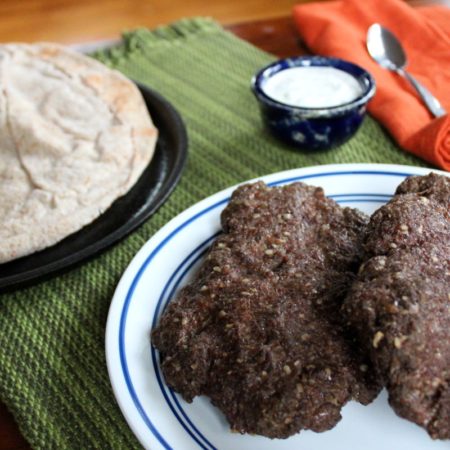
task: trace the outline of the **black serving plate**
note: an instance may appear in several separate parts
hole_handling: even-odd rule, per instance
[[[123,238],[145,221],[165,202],[179,180],[186,161],[188,141],[185,126],[179,114],[169,102],[153,90],[138,84],[152,118],[159,131],[159,135],[153,158],[133,188],[124,196],[115,201],[109,209],[93,222],[51,247],[24,257],[0,265],[0,291],[24,286],[55,274],[98,254]]]

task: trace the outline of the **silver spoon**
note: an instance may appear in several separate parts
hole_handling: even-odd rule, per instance
[[[436,117],[445,116],[446,112],[442,107],[439,101],[421,84],[411,75],[405,69],[407,62],[406,54],[399,41],[394,34],[379,24],[375,23],[369,27],[367,35],[367,48],[369,53],[374,60],[383,67],[395,72],[404,77],[412,84],[430,111]]]

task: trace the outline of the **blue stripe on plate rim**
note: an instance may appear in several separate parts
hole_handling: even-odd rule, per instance
[[[173,237],[198,218],[229,201],[230,197],[227,197],[202,210],[186,220],[162,240],[144,261],[134,277],[127,292],[120,316],[119,329],[119,350],[120,362],[123,374],[128,391],[138,412],[150,431],[165,449],[172,448],[158,431],[148,416],[141,403],[131,380],[125,349],[125,332],[127,316],[130,303],[137,285],[144,271],[153,259]],[[181,406],[173,391],[169,388],[170,398],[166,391],[159,368],[156,351],[151,345],[152,360],[157,380],[166,401],[172,412],[180,424],[197,444],[203,449],[215,450],[214,446],[204,437],[191,421]],[[187,272],[207,250],[208,244],[219,234],[217,233],[205,240],[184,259],[172,274],[164,287],[157,304],[152,323],[152,330],[161,312],[161,306],[166,304]],[[311,178],[318,178],[331,176],[354,175],[378,175],[404,177],[414,174],[410,172],[388,172],[381,170],[346,170],[348,171],[318,173],[296,176],[273,181],[267,184],[271,186],[280,185]],[[330,195],[331,198],[335,198],[338,203],[370,202],[383,203],[387,202],[392,196],[386,194],[364,193],[344,194]],[[165,296],[173,282],[174,283],[169,295]],[[186,422],[181,419],[180,414],[185,418]],[[173,400],[175,405],[171,403],[170,396]]]

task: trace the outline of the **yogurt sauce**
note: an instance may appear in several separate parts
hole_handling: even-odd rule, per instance
[[[332,67],[316,66],[309,66],[307,67],[295,67],[283,70],[279,72],[267,79],[263,86],[263,90],[266,95],[279,102],[292,106],[311,108],[324,108],[338,106],[353,101],[363,93],[363,89],[359,82],[351,75],[341,70]]]

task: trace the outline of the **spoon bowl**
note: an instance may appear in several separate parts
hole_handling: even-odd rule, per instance
[[[379,63],[383,67],[390,70],[396,71],[397,68],[403,68],[406,66],[407,62],[406,54],[395,35],[387,29],[382,27],[378,24],[374,24],[368,29],[367,46],[369,53],[375,61]]]

